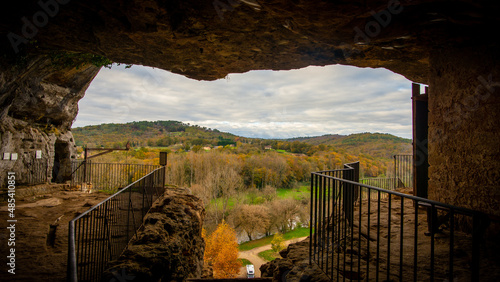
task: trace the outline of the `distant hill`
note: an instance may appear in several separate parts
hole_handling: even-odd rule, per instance
[[[132,147],[167,147],[175,145],[180,145],[189,150],[191,146],[224,146],[238,142],[251,144],[261,149],[268,147],[275,149],[283,149],[290,152],[311,155],[318,151],[335,151],[341,153],[347,153],[351,155],[363,156],[370,159],[391,159],[393,155],[411,153],[411,140],[389,134],[377,133],[364,133],[348,135],[326,135],[314,137],[303,137],[281,140],[247,138],[241,137],[214,129],[192,125],[178,121],[140,121],[117,125],[113,123],[82,127],[72,129],[77,146],[117,148],[125,147],[126,142],[130,141]]]
[[[331,145],[334,140],[341,139],[346,137],[346,135],[330,134],[325,135],[310,137],[301,137],[286,139],[287,141],[291,141],[291,142],[295,141],[304,142],[313,145],[318,145],[322,144],[327,145]]]
[[[349,152],[350,154],[359,155],[361,154],[370,155],[377,158],[390,158],[396,154],[412,154],[412,140],[395,136],[390,134],[378,133],[360,133],[358,134],[352,134],[347,136],[343,135],[326,135],[314,137],[304,137],[289,139],[286,141],[297,141],[307,143],[313,145],[329,145],[339,150]]]
[[[241,137],[214,129],[207,128],[176,121],[140,121],[123,124],[103,124],[72,129],[76,144],[82,147],[124,148],[128,140],[134,149],[126,154],[127,159],[129,157],[144,161],[154,162],[157,155],[151,151],[168,150],[175,152],[181,152],[192,151],[196,153],[201,151],[208,147],[212,148],[217,147],[222,150],[238,154],[244,159],[259,155],[275,156],[279,155],[293,163],[301,164],[302,169],[308,171],[316,169],[321,170],[328,168],[338,167],[344,163],[355,161],[360,161],[363,176],[372,177],[383,175],[391,171],[390,167],[393,163],[392,155],[411,153],[411,140],[398,137],[389,134],[373,133],[366,133],[347,135],[329,135],[288,139],[261,139]],[[267,168],[257,172],[263,173]],[[121,153],[116,151],[117,156]]]
[[[235,142],[237,136],[214,129],[183,123],[179,121],[140,121],[121,124],[116,124],[112,123],[106,124],[88,126],[72,129],[76,144],[79,146],[98,147],[112,147],[117,148],[124,147],[128,140],[133,147],[147,146],[160,147],[165,147],[180,143],[189,142],[193,145],[224,145]],[[237,138],[241,140],[246,138]]]

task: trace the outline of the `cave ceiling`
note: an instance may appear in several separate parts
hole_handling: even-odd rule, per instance
[[[3,33],[1,46],[4,57],[10,59],[57,51],[90,53],[104,56],[115,62],[150,66],[160,68],[198,80],[213,80],[225,77],[228,73],[241,73],[253,70],[289,70],[314,65],[320,66],[338,64],[377,68],[383,67],[403,75],[413,81],[424,83],[428,82],[429,54],[436,48],[457,48],[479,44],[498,44],[499,1],[434,1],[404,0],[362,1],[244,0],[184,0],[180,1],[136,0],[98,1],[42,0],[38,1],[11,1],[2,10],[0,29]]]

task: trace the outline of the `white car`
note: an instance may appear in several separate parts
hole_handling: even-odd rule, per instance
[[[251,265],[246,265],[247,273],[247,278],[254,278],[255,276],[254,269],[254,265],[249,264]]]

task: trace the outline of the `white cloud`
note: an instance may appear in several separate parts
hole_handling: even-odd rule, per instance
[[[86,96],[79,102],[80,112],[73,126],[78,127],[94,124],[109,123],[119,123],[143,120],[177,120],[230,132],[239,135],[251,137],[282,138],[328,134],[347,134],[361,132],[383,132],[409,138],[411,134],[411,82],[401,76],[384,69],[363,69],[346,66],[335,65],[324,67],[310,67],[298,70],[286,71],[253,71],[243,74],[231,74],[229,78],[210,82],[193,80],[161,70],[134,65],[130,70],[115,66],[111,69],[102,69],[87,91]]]

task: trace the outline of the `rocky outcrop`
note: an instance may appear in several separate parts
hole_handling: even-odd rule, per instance
[[[134,281],[184,281],[188,278],[201,278],[203,267],[203,257],[205,244],[201,234],[205,211],[201,200],[178,189],[167,189],[164,195],[155,202],[143,221],[143,229],[137,232],[137,236],[132,239],[128,247],[117,261],[111,262],[108,270],[104,273],[103,281],[110,281],[115,277],[116,273],[134,277]]]
[[[0,60],[0,115],[1,153],[40,148],[47,159],[47,174],[58,180],[65,180],[67,168],[53,173],[54,162],[66,167],[62,160],[70,157],[72,144],[68,129],[77,111],[76,103],[99,69],[86,64],[80,68],[63,64],[53,66],[47,55],[53,52],[88,53],[101,55],[117,62],[157,67],[195,79],[216,80],[229,74],[265,69],[283,70],[315,65],[345,64],[361,67],[383,67],[403,75],[415,82],[429,83],[429,139],[417,141],[429,144],[429,196],[434,199],[483,211],[499,218],[500,196],[498,153],[499,123],[497,107],[498,87],[493,85],[500,80],[498,52],[500,45],[497,28],[500,24],[500,2],[483,0],[446,1],[410,0],[317,1],[289,0],[208,0],[159,1],[155,0],[106,1],[100,0],[76,1],[51,0],[9,1],[0,11],[0,49],[2,53]],[[1,161],[1,170],[21,169],[29,165],[28,161]],[[5,174],[0,176],[0,182],[4,184]]]
[[[303,282],[310,281],[331,281],[318,266],[314,263],[310,265],[309,262],[309,238],[305,240],[294,244],[291,244],[279,253],[282,258],[278,258],[260,267],[262,277],[272,277],[274,281],[299,281]]]
[[[211,80],[225,77],[229,73],[238,73],[259,69],[292,69],[315,65],[345,64],[363,67],[384,67],[404,75],[413,81],[428,82],[429,54],[434,47],[465,45],[496,40],[494,36],[499,20],[499,4],[494,1],[461,1],[454,3],[449,1],[405,0],[324,1],[254,0],[250,1],[220,0],[201,1],[195,0],[171,1],[143,0],[121,1],[90,0],[86,1],[45,1],[53,5],[42,5],[35,0],[9,3],[10,7],[2,9],[0,30],[8,36],[1,37],[0,46],[9,56],[35,50],[64,50],[100,54],[118,62],[154,66],[193,78]]]
[[[90,64],[77,67],[72,66],[66,67],[53,64],[53,60],[47,55],[37,55],[11,65],[5,60],[0,60],[0,171],[15,171],[18,184],[28,183],[30,179],[37,178],[41,182],[62,182],[68,179],[71,173],[70,160],[76,157],[76,149],[70,127],[78,112],[77,102],[83,97],[88,86],[100,69]],[[3,160],[3,153],[17,154],[17,160]],[[4,187],[6,174],[2,173],[0,177],[1,186]],[[40,158],[35,157],[37,151],[41,151]]]

